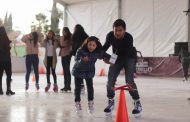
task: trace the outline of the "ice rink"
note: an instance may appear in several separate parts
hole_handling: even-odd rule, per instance
[[[12,90],[16,92],[15,96],[6,96],[5,94],[6,90],[5,77],[3,77],[3,85],[4,95],[0,95],[0,122],[114,122],[116,116],[117,102],[119,93],[118,91],[115,98],[116,102],[115,109],[112,114],[112,116],[105,116],[103,111],[106,106],[107,102],[106,93],[106,86],[107,76],[103,77],[95,76],[94,81],[94,90],[95,96],[94,103],[95,111],[93,115],[88,114],[87,109],[87,94],[82,95],[82,107],[83,111],[82,116],[78,116],[75,111],[73,90],[74,88],[73,79],[72,82],[72,93],[61,93],[63,92],[54,93],[52,89],[47,93],[43,92],[46,85],[46,79],[45,75],[40,75],[40,90],[36,92],[34,82],[31,81],[29,90],[26,93],[25,89],[25,79],[24,74],[13,74]],[[190,100],[186,99],[190,97],[190,82],[182,82],[182,78],[168,78],[148,77],[144,77],[140,76],[142,77],[135,78],[139,91],[143,108],[141,118],[136,119],[131,112],[133,108],[132,100],[128,92],[125,91],[128,110],[129,118],[130,122],[190,122]],[[58,75],[58,79],[59,91],[63,86],[63,76]],[[117,86],[124,85],[124,76],[118,77]],[[51,79],[52,85],[53,83]]]

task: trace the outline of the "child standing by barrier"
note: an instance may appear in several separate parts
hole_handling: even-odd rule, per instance
[[[75,61],[76,61],[73,68],[72,73],[74,75],[75,87],[75,104],[77,111],[77,113],[80,113],[82,109],[80,101],[81,101],[80,95],[81,91],[81,84],[83,81],[84,78],[86,81],[87,88],[88,94],[88,105],[89,113],[93,113],[94,109],[93,107],[94,103],[93,101],[94,99],[94,93],[93,82],[93,78],[95,74],[95,63],[100,56],[101,49],[102,47],[100,41],[99,43],[99,39],[93,36],[91,36],[86,39],[81,48],[79,48],[75,57]]]
[[[41,46],[45,48],[45,53],[44,64],[46,68],[47,86],[45,88],[45,92],[48,92],[50,88],[51,84],[50,79],[50,69],[51,69],[54,81],[54,85],[53,90],[54,92],[58,92],[57,79],[57,77],[55,71],[56,66],[57,62],[57,58],[56,49],[58,46],[58,42],[55,38],[55,33],[51,30],[50,29],[45,39],[41,44]]]

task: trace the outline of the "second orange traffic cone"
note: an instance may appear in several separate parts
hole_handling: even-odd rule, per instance
[[[36,80],[35,75],[32,75],[32,82],[35,82]]]
[[[102,68],[101,67],[99,76],[104,76],[104,69]]]
[[[118,105],[118,107],[116,115],[116,121],[114,122],[129,122],[128,112],[127,109],[125,97],[124,90],[121,89],[120,92],[119,100]]]

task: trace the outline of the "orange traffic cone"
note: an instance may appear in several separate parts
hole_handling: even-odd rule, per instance
[[[101,67],[99,76],[104,76],[104,69],[102,68]]]
[[[117,112],[116,117],[116,121],[114,122],[129,122],[128,113],[126,103],[124,91],[122,88],[120,91],[120,95],[119,99]]]
[[[35,76],[34,74],[32,77],[32,82],[35,82],[36,81]]]
[[[39,74],[45,74],[45,71],[43,67],[40,67],[39,70]]]
[[[64,75],[64,70],[62,70],[61,73],[61,75]]]

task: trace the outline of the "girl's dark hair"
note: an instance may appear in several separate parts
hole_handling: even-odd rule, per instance
[[[90,41],[94,41],[95,42],[97,46],[95,50],[94,51],[94,52],[99,53],[101,52],[102,46],[102,45],[97,37],[93,36],[91,36],[87,38],[82,45],[81,49],[88,50],[88,47],[87,46]]]
[[[113,29],[115,27],[122,26],[124,30],[125,28],[126,30],[126,25],[125,21],[121,19],[119,19],[115,20],[115,22],[113,24]]]
[[[10,43],[11,42],[8,37],[5,29],[3,26],[0,26],[0,41],[5,41]]]
[[[38,42],[38,33],[36,32],[31,32],[32,38],[32,39],[34,42],[34,46],[36,46]]]
[[[8,37],[5,29],[3,26],[0,26],[0,41],[2,41],[5,47],[6,52],[9,53],[10,56],[10,48],[11,50],[10,44],[11,42]]]
[[[65,35],[62,36],[64,36],[64,40],[71,41],[71,37],[72,35],[68,27],[64,27],[63,29],[64,30],[62,31],[67,33],[65,37]]]
[[[53,30],[49,30],[48,33],[50,33],[51,31],[52,35],[52,39],[51,37],[50,39],[47,35],[45,41],[49,43],[49,41],[51,38],[52,42],[52,45],[54,45],[55,40],[56,42],[55,38],[55,34]]]
[[[86,32],[85,32],[83,27],[79,24],[77,24],[76,26],[75,24],[74,32],[72,37],[72,41],[73,43],[77,43],[82,44],[84,41],[88,36]]]

